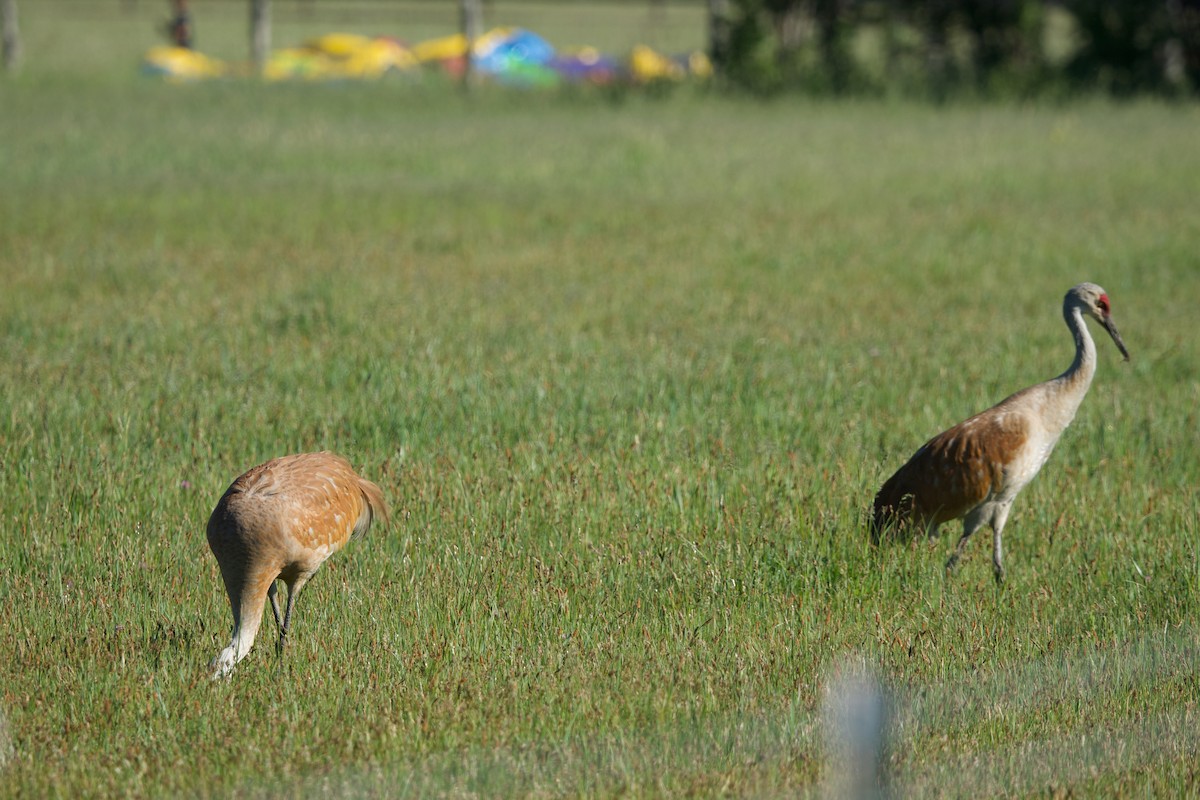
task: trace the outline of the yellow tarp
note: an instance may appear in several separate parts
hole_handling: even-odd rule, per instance
[[[224,63],[191,49],[171,46],[156,46],[147,51],[143,63],[144,69],[165,75],[168,79],[179,80],[193,80],[219,76],[226,73],[227,69]]]
[[[343,33],[333,33],[308,41],[304,46],[274,51],[264,69],[264,77],[270,80],[300,79],[379,78],[391,70],[404,70],[417,67],[418,63],[412,52],[396,41],[384,38],[375,38]]]

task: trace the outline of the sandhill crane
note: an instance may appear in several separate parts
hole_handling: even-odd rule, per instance
[[[387,509],[379,486],[358,476],[347,460],[326,451],[279,457],[251,469],[233,482],[216,505],[207,525],[207,540],[219,564],[233,615],[232,642],[213,660],[214,678],[225,676],[250,650],[262,620],[265,600],[269,598],[279,632],[278,651],[284,650],[294,604],[299,592],[327,558],[342,547],[348,539],[366,534],[376,516],[386,521]],[[287,607],[281,618],[275,580],[282,580],[288,588]]]
[[[1070,424],[1089,388],[1096,369],[1096,349],[1083,318],[1086,313],[1106,329],[1127,362],[1130,356],[1112,319],[1109,297],[1100,286],[1083,282],[1068,291],[1063,302],[1063,316],[1075,340],[1076,354],[1070,367],[1058,377],[1023,390],[927,441],[882,487],[875,498],[871,530],[875,543],[888,533],[924,531],[931,540],[942,523],[963,518],[963,532],[945,568],[952,573],[970,536],[986,523],[993,529],[993,564],[996,582],[1003,582],[1002,533],[1011,506],[1018,493],[1034,478],[1049,456],[1064,429]]]

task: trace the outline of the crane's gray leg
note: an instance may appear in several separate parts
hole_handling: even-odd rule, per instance
[[[283,623],[279,603],[277,597],[277,582],[273,580],[268,589],[267,594],[272,608],[275,621],[277,626],[277,630],[281,630]]]
[[[280,606],[277,595],[277,581],[273,581],[268,590],[268,597],[270,601],[278,632],[280,637],[276,644],[276,649],[277,655],[282,653],[283,646],[284,618],[281,613]]]
[[[274,579],[271,575],[248,570],[242,565],[228,566],[222,563],[223,577],[227,577],[226,584],[234,620],[231,643],[214,659],[215,678],[225,677],[231,672],[235,664],[245,657],[252,646],[263,618],[265,595],[261,588],[265,584],[269,584]]]
[[[277,648],[281,654],[286,646],[286,639],[295,602],[301,590],[304,586],[310,576],[306,575],[299,575],[288,587],[288,595],[282,623],[280,627],[280,636]]]
[[[997,584],[1003,584],[1005,579],[1005,571],[1003,565],[1003,555],[1002,534],[1011,505],[1004,505],[997,509],[992,521],[993,535],[993,562],[994,574]]]
[[[993,564],[995,581],[999,585],[1003,585],[1005,578],[1005,571],[1002,562],[1002,529],[996,527],[993,531]]]
[[[983,524],[986,515],[982,507],[977,507],[965,516],[963,522],[963,532],[952,554],[945,565],[946,575],[952,575],[969,539]]]

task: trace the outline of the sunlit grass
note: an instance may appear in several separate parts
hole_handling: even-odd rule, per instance
[[[866,657],[913,710],[893,758],[901,784],[953,793],[959,781],[1026,794],[1053,788],[1028,753],[1072,763],[1051,784],[1121,794],[1145,785],[1185,793],[1197,690],[1191,673],[1200,571],[1196,553],[1198,202],[1197,110],[1159,105],[932,109],[892,105],[753,104],[681,92],[664,100],[489,94],[470,101],[394,84],[359,87],[166,86],[128,79],[67,83],[34,70],[0,88],[0,457],[0,722],[2,790],[15,795],[134,794],[415,790],[548,794],[788,794],[816,788],[823,762],[816,713],[826,672],[850,656]],[[1064,291],[1084,279],[1107,288],[1134,361],[1126,365],[1105,339],[1093,390],[1044,471],[1016,502],[1006,538],[1009,585],[997,592],[981,539],[950,583],[940,569],[951,542],[871,551],[862,524],[874,490],[927,436],[1070,363],[1072,345],[1058,311]],[[306,448],[338,450],[386,490],[395,521],[331,560],[300,599],[291,652],[278,664],[266,637],[225,684],[207,681],[207,665],[228,637],[228,608],[202,528],[221,490],[246,466]],[[1099,730],[1093,749],[1067,746]]]

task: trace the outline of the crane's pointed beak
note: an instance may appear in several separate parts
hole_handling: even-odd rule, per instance
[[[1101,321],[1103,326],[1111,336],[1123,356],[1125,361],[1129,361],[1130,357],[1127,349],[1117,329],[1115,324],[1110,316],[1106,316]]]

